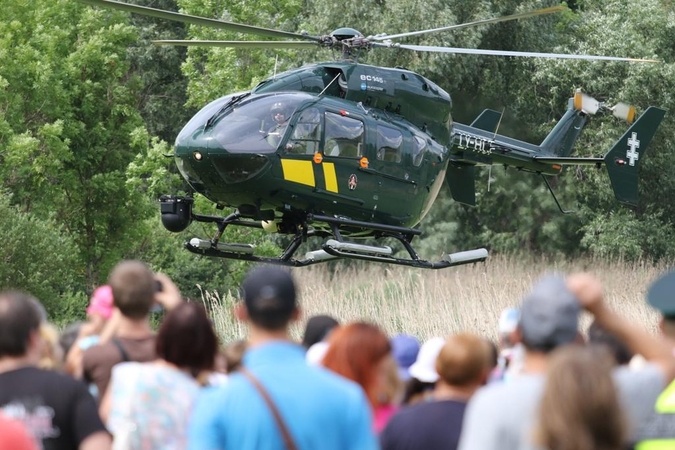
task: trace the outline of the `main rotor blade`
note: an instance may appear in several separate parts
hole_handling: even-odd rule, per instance
[[[370,41],[379,41],[395,39],[443,31],[456,30],[468,27],[502,22],[526,18],[560,12],[568,9],[567,7],[560,5],[523,13],[471,22],[432,29],[417,31],[403,33],[391,35],[386,35],[370,37]]]
[[[230,41],[208,40],[154,40],[152,44],[159,45],[192,46],[217,47],[240,48],[304,48],[317,46],[316,42],[304,41]]]
[[[469,54],[499,56],[532,57],[562,59],[595,60],[641,62],[657,63],[657,60],[647,59],[616,57],[589,55],[567,54],[547,53],[508,51],[478,49],[458,48],[446,47],[394,44],[390,45],[378,43],[374,43],[373,46],[378,47],[399,48],[417,51],[462,54]]]
[[[76,0],[90,5],[111,8],[138,14],[140,15],[181,22],[196,25],[208,26],[235,32],[271,37],[275,37],[292,38],[315,41],[319,41],[319,38],[307,35],[288,32],[241,24],[168,11],[111,0]]]

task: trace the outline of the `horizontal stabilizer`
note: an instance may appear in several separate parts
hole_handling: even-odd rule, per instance
[[[489,109],[485,109],[471,124],[470,126],[476,128],[486,131],[491,132],[496,132],[499,125],[501,119],[502,113],[494,110]]]
[[[451,162],[448,167],[446,178],[452,196],[455,201],[466,204],[471,206],[475,206],[475,170],[474,165],[470,164],[458,163]]]

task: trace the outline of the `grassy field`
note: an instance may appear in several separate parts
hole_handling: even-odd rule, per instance
[[[396,266],[373,264],[333,272],[322,266],[294,269],[293,274],[300,287],[300,301],[305,317],[321,313],[329,314],[343,321],[364,320],[378,324],[391,335],[404,332],[424,340],[432,336],[443,336],[460,331],[471,331],[490,338],[496,338],[497,320],[502,309],[518,305],[531,286],[541,275],[554,271],[569,273],[576,271],[589,271],[598,276],[605,286],[607,300],[612,307],[626,316],[650,329],[655,331],[657,316],[645,302],[645,296],[650,283],[666,270],[666,266],[656,266],[646,263],[607,262],[589,259],[568,261],[496,256],[483,263],[435,271],[404,268]],[[225,342],[245,336],[245,329],[232,318],[231,307],[237,300],[228,294],[222,297],[216,292],[204,290],[203,301],[208,305],[221,338]],[[293,329],[294,336],[300,338],[304,320]],[[584,328],[589,324],[590,318],[585,316],[582,323]]]

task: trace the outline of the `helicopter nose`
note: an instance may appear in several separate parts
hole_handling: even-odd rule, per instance
[[[258,154],[223,154],[219,153],[210,155],[213,166],[226,184],[232,185],[244,183],[255,178],[265,170],[269,164],[269,160],[266,156]]]
[[[247,153],[231,152],[224,148],[215,140],[206,136],[195,136],[191,139],[183,140],[176,148],[176,160],[179,170],[183,176],[198,192],[224,193],[238,192],[246,188],[246,182],[254,179],[269,167],[269,159],[265,155],[257,153]]]

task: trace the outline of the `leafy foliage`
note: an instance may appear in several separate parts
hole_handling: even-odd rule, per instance
[[[184,234],[170,234],[160,227],[156,200],[159,195],[186,193],[190,190],[175,170],[169,144],[194,111],[221,95],[250,89],[271,74],[312,62],[340,57],[322,49],[307,51],[156,47],[149,44],[152,39],[266,39],[145,18],[84,6],[72,0],[4,1],[0,28],[0,189],[13,194],[0,200],[0,235],[6,243],[0,252],[7,263],[0,271],[3,286],[24,287],[47,301],[58,317],[83,306],[86,292],[104,281],[111,266],[122,258],[140,258],[175,278],[188,296],[199,296],[197,285],[226,290],[236,286],[247,264],[198,258],[182,249],[182,242],[195,235],[209,236],[212,231],[194,223]],[[571,92],[578,88],[611,104],[622,100],[643,107],[653,104],[675,112],[675,10],[669,0],[588,0],[569,2],[572,9],[562,14],[401,39],[404,43],[547,52],[601,54],[659,59],[659,64],[570,61],[421,53],[385,48],[360,57],[360,62],[377,65],[404,66],[428,77],[452,94],[454,119],[467,124],[485,107],[505,110],[499,133],[539,143],[561,116]],[[641,166],[641,205],[633,210],[616,203],[605,171],[592,168],[569,169],[550,181],[564,209],[576,209],[575,215],[562,215],[539,176],[496,167],[477,171],[477,205],[474,209],[453,202],[445,190],[421,225],[425,236],[416,244],[429,259],[443,252],[485,246],[498,253],[524,250],[551,255],[589,253],[599,256],[664,259],[675,258],[673,235],[675,174],[673,170],[675,120],[669,112]],[[299,33],[324,34],[347,25],[368,35],[434,28],[555,5],[553,0],[481,0],[473,1],[369,0],[358,3],[288,0],[248,3],[237,0],[132,0],[138,4]],[[597,156],[608,150],[626,127],[611,117],[594,117],[577,144],[578,154]],[[278,246],[258,230],[227,228],[224,240],[258,244],[266,254],[278,254]],[[218,213],[208,201],[198,197],[196,209],[205,214]]]
[[[4,243],[0,248],[0,259],[4,262],[0,266],[0,290],[20,288],[30,292],[41,300],[50,313],[50,319],[57,323],[69,318],[82,317],[87,298],[78,291],[84,277],[82,261],[77,257],[77,247],[71,238],[56,224],[49,220],[43,220],[31,213],[25,213],[9,203],[10,196],[5,193],[0,199],[0,215],[3,219],[0,223],[0,241]]]
[[[41,217],[54,218],[76,242],[81,260],[85,263],[87,284],[90,288],[101,281],[102,274],[124,254],[124,250],[134,238],[134,224],[147,213],[139,207],[139,197],[125,188],[127,164],[145,147],[132,142],[132,136],[143,124],[137,107],[137,94],[141,87],[138,77],[130,75],[125,49],[138,38],[134,28],[124,24],[120,14],[107,11],[92,10],[74,2],[43,1],[37,9],[32,2],[13,2],[0,19],[2,28],[11,30],[0,45],[3,62],[0,73],[7,86],[0,94],[3,147],[1,173],[4,186],[14,192],[13,203]]]

